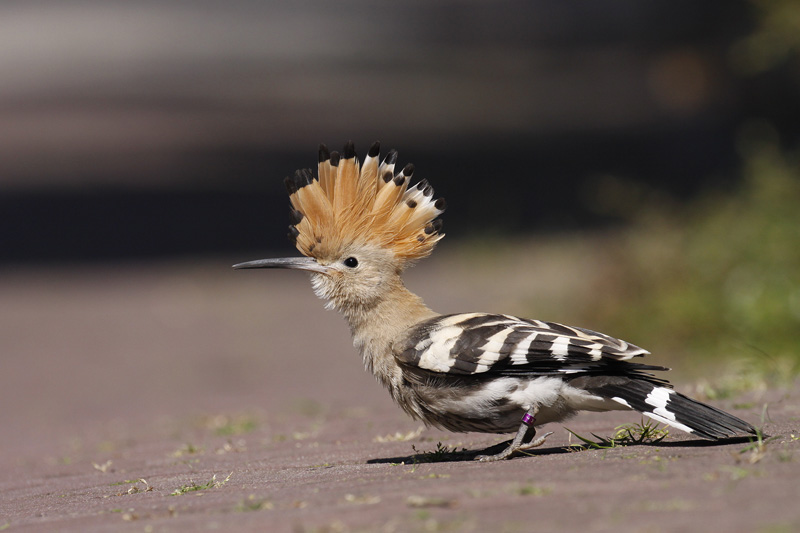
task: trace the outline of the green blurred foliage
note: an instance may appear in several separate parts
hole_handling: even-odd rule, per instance
[[[746,360],[750,372],[755,366],[765,378],[791,378],[800,371],[800,167],[797,153],[782,152],[768,127],[745,128],[740,145],[744,161],[741,180],[735,189],[710,193],[684,206],[670,204],[644,205],[621,241],[614,271],[605,276],[606,290],[595,292],[597,300],[594,305],[598,320],[611,331],[625,332],[626,337],[688,359],[738,356]]]
[[[783,63],[800,57],[800,3],[796,0],[751,0],[755,10],[755,28],[751,33],[733,46],[731,50],[731,63],[740,73],[748,75],[767,71],[778,67]]]
[[[794,380],[800,372],[800,151],[783,149],[777,134],[769,125],[755,121],[741,126],[738,145],[742,160],[741,174],[734,188],[716,190],[683,205],[631,185],[610,179],[599,192],[600,205],[619,213],[633,205],[641,206],[629,216],[630,226],[616,251],[618,257],[602,282],[609,285],[595,303],[599,323],[655,350],[681,359],[680,365],[697,371],[712,364],[720,371],[710,379],[717,388],[705,390],[711,395],[724,395],[739,390]],[[730,59],[735,71],[744,77],[800,65],[800,3],[795,0],[751,0],[754,10],[753,30],[730,48]]]

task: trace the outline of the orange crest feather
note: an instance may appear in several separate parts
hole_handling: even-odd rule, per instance
[[[414,169],[410,163],[399,174],[393,175],[398,152],[392,150],[379,165],[379,143],[374,143],[361,166],[352,142],[347,142],[341,156],[336,152],[329,152],[325,145],[320,146],[319,154],[318,177],[313,176],[311,170],[299,170],[285,181],[292,206],[290,236],[302,254],[319,259],[334,259],[343,247],[355,243],[371,244],[391,250],[395,257],[404,262],[411,262],[429,255],[438,241],[443,237],[439,216],[445,209],[444,198],[433,200],[433,188],[424,180],[409,188]]]

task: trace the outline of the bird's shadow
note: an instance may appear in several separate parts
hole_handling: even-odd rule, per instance
[[[508,440],[480,450],[451,450],[439,446],[435,451],[418,453],[405,456],[369,459],[367,464],[420,464],[444,462],[461,462],[474,461],[479,455],[494,455],[503,451],[512,441]],[[614,448],[630,448],[636,446],[664,448],[699,448],[751,443],[754,437],[741,436],[715,440],[698,439],[666,442],[662,441],[656,442],[629,444],[618,444]],[[576,444],[571,445],[557,446],[526,451],[513,454],[510,458],[523,458],[527,456],[542,456],[575,453],[592,450],[614,449],[612,447],[604,448],[594,448]]]
[[[498,454],[507,448],[511,441],[509,440],[486,448],[478,450],[445,450],[441,448],[431,452],[426,452],[418,453],[407,456],[371,459],[366,462],[369,464],[423,464],[427,463],[473,461],[480,455],[493,455]],[[547,448],[538,448],[534,451],[527,451],[514,454],[512,457],[523,457],[527,455],[549,455],[556,454],[571,453],[576,451],[569,446],[558,446]]]
[[[751,436],[742,436],[725,438],[716,440],[696,439],[690,440],[661,442],[655,443],[645,443],[639,444],[645,446],[651,446],[668,448],[679,447],[690,447],[694,448],[711,447],[736,444],[743,444],[752,443],[756,438],[755,434]]]

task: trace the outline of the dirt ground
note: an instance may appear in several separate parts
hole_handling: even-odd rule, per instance
[[[441,456],[436,448],[477,450],[499,443],[503,437],[424,430],[392,404],[387,393],[362,369],[341,317],[325,310],[311,292],[306,275],[294,272],[232,272],[228,265],[254,256],[200,262],[7,271],[0,273],[0,531],[496,531],[800,531],[800,385],[712,403],[760,426],[776,439],[750,451],[745,440],[708,445],[674,430],[661,444],[571,452],[569,434],[560,424],[547,428],[555,433],[535,456],[488,464],[472,462],[469,454]],[[445,275],[446,266],[435,261],[413,269],[409,282],[437,311],[521,311],[521,297],[507,274]],[[584,414],[564,425],[582,435],[610,436],[619,424],[640,422],[635,413]]]

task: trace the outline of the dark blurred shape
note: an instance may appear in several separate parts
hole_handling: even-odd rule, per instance
[[[728,66],[730,54],[757,24],[756,13],[744,2],[558,2],[552,1],[372,3],[365,0],[333,2],[101,2],[6,2],[0,8],[0,147],[0,262],[129,258],[223,252],[282,246],[288,208],[280,180],[296,168],[313,166],[319,141],[337,148],[351,138],[362,155],[375,138],[400,150],[400,163],[415,162],[419,178],[428,178],[452,206],[446,217],[462,232],[571,228],[608,221],[580,191],[597,176],[614,175],[683,196],[699,189],[708,177],[730,175],[737,162],[734,131],[743,118],[756,114],[772,119],[784,139],[796,139],[800,122],[796,92],[774,88],[792,77],[778,72],[771,80],[738,77]],[[513,183],[513,192],[500,189],[479,198],[467,194],[463,183]]]
[[[94,192],[82,191],[12,192],[0,196],[0,220],[3,225],[3,247],[0,251],[0,260],[51,261],[55,259],[62,261],[134,259],[234,251],[255,248],[270,240],[266,230],[285,227],[285,212],[276,213],[265,210],[262,199],[248,192],[234,191],[215,192],[199,191],[148,191],[110,190]]]

